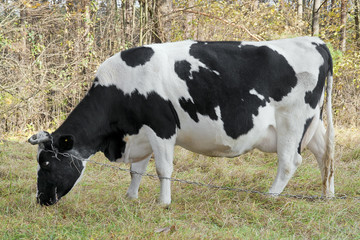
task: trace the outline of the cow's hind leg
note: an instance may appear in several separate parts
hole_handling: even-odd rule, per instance
[[[288,182],[291,178],[295,172],[297,168],[301,163],[302,159],[301,155],[294,151],[291,152],[281,148],[280,152],[281,152],[278,156],[278,166],[276,178],[269,191],[269,193],[276,195],[280,194],[286,186]]]
[[[131,169],[130,167],[131,173],[130,171],[131,177],[131,182],[126,194],[126,196],[130,199],[137,199],[138,197],[138,191],[140,184],[142,176],[146,171],[147,166],[151,157],[151,155],[150,155],[143,160],[138,162],[136,162],[131,164]]]
[[[307,146],[310,151],[314,154],[316,158],[321,172],[322,180],[322,188],[323,196],[330,197],[334,197],[334,173],[333,175],[334,170],[333,161],[329,163],[326,161],[331,157],[327,156],[327,149],[326,132],[322,121],[320,121],[317,128],[315,133]]]
[[[302,162],[302,158],[298,151],[298,147],[302,137],[303,128],[299,126],[298,118],[294,119],[294,117],[284,116],[281,118],[277,119],[277,126],[279,126],[277,130],[277,143],[278,165],[277,174],[273,184],[269,190],[269,193],[276,195],[281,193],[286,186],[288,182],[295,172],[297,168]],[[302,126],[305,124],[299,124]]]

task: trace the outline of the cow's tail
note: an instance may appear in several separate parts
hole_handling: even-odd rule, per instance
[[[326,136],[325,134],[326,140],[326,150],[323,161],[324,165],[323,192],[325,197],[329,198],[334,196],[334,161],[335,141],[335,137],[333,121],[332,110],[332,96],[333,74],[333,68],[332,59],[329,51],[328,50],[329,58],[329,67],[327,79],[326,92],[326,109],[327,123]]]

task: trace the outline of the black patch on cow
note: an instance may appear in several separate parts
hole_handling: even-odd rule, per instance
[[[180,105],[189,115],[194,121],[199,122],[198,114],[210,117],[211,119],[216,120],[220,117],[224,123],[224,128],[227,135],[235,139],[246,133],[253,128],[253,116],[257,116],[259,108],[264,106],[269,102],[271,97],[276,101],[280,101],[291,92],[292,88],[296,86],[297,80],[295,73],[284,57],[268,47],[264,46],[240,46],[241,42],[199,42],[192,45],[190,49],[190,55],[197,59],[208,67],[199,67],[199,71],[190,72],[191,68],[190,63],[184,60],[176,62],[174,66],[175,71],[181,79],[185,81],[192,99],[179,98]],[[264,96],[264,100],[249,92],[254,88],[258,94]],[[222,116],[217,116],[215,110],[219,105]]]
[[[74,137],[71,135],[66,135],[64,136],[60,136],[59,139],[59,151],[67,151],[72,149],[74,144]]]
[[[190,99],[186,100],[185,98],[181,97],[179,100],[179,102],[180,106],[184,109],[195,122],[199,122],[199,119],[197,115],[198,110],[197,112],[196,106]]]
[[[299,155],[301,152],[301,144],[303,140],[304,136],[310,125],[313,119],[313,117],[312,117],[308,119],[307,119],[304,125],[303,133],[301,139],[299,143],[298,150]]]
[[[168,102],[169,106],[173,114],[176,125],[178,128],[179,129],[181,128],[180,121],[177,113],[173,105],[169,100]]]
[[[183,61],[179,61],[175,62],[175,64],[174,69],[177,74],[181,79],[185,80],[190,78],[191,74],[190,69],[191,71],[191,64],[188,62],[184,60]]]
[[[320,120],[323,120],[323,110],[324,106],[323,104],[320,108],[320,117],[319,115]]]
[[[106,137],[105,137],[102,143],[101,150],[107,158],[111,161],[116,161],[116,159],[121,158],[123,153],[124,153],[126,144],[123,139],[124,138],[124,134],[118,131],[115,131]]]
[[[134,67],[138,66],[143,65],[150,60],[154,53],[154,51],[152,48],[148,47],[136,47],[138,48],[134,48],[126,50],[121,52],[121,57],[124,62],[129,66]]]
[[[323,44],[311,43],[316,46],[317,51],[320,53],[324,60],[324,64],[320,65],[319,72],[317,84],[313,90],[311,91],[306,92],[305,97],[305,102],[310,105],[314,110],[319,102],[324,89],[325,84],[325,80],[329,71],[332,75],[332,60],[329,49]]]
[[[123,139],[126,134],[130,135],[137,134],[143,125],[147,125],[155,132],[158,137],[165,139],[171,138],[176,132],[176,128],[180,128],[180,122],[176,112],[172,104],[169,100],[164,100],[161,96],[154,92],[150,92],[147,96],[141,94],[137,91],[132,92],[131,95],[127,94],[113,86],[105,87],[94,84],[89,92],[54,134],[57,135],[66,135],[71,134],[77,138],[73,146],[80,152],[84,151],[86,153],[81,153],[84,157],[93,154],[98,151],[104,152],[107,158],[112,161],[122,157],[126,144]]]

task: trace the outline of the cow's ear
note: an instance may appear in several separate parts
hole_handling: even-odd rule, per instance
[[[73,148],[74,142],[74,137],[71,135],[64,135],[59,138],[59,151],[64,151],[71,150]]]
[[[105,143],[101,151],[102,151],[107,158],[111,161],[115,161],[120,158],[122,157],[125,147],[125,142],[120,138],[109,138]]]

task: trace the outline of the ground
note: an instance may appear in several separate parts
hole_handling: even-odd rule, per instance
[[[37,164],[36,159],[36,147],[27,143],[25,136],[7,136],[0,141],[0,239],[169,239],[281,239],[360,239],[360,130],[355,128],[350,129],[336,128],[336,171],[335,186],[337,194],[358,197],[325,201],[321,200],[310,201],[283,197],[273,198],[260,195],[218,190],[176,182],[172,183],[173,202],[168,209],[158,206],[159,180],[144,176],[141,186],[138,200],[129,200],[124,197],[131,178],[128,173],[103,166],[89,163],[81,182],[57,204],[51,207],[40,207],[35,201]],[[204,157],[177,147],[175,154],[174,178],[231,187],[266,191],[270,186],[276,174],[276,155],[255,151],[233,159]],[[315,160],[308,150],[303,155],[304,160],[284,192],[291,194],[319,195],[321,191],[320,173]],[[91,159],[100,162],[109,163],[102,154],[97,154]],[[148,172],[155,174],[154,161],[149,164]],[[110,163],[116,166],[127,168],[125,164]]]

